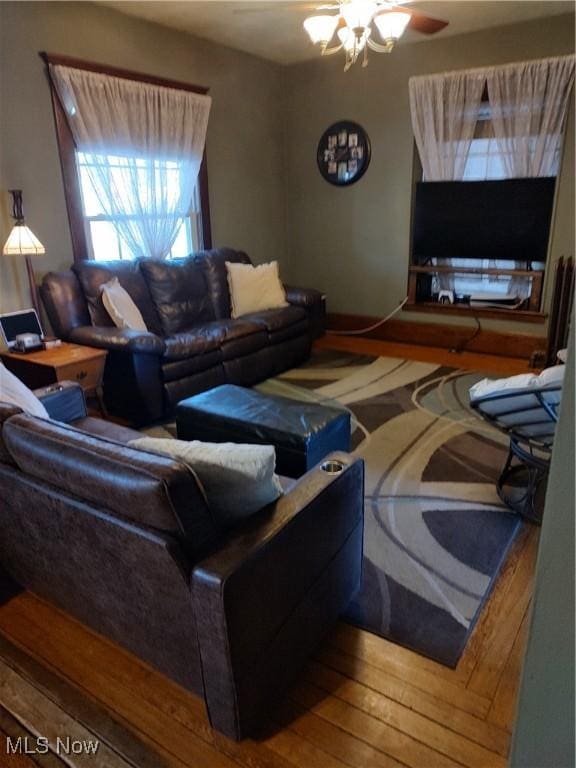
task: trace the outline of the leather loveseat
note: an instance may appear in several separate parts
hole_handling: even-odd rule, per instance
[[[170,415],[179,401],[196,393],[226,383],[249,386],[299,364],[308,356],[313,339],[323,332],[324,304],[319,291],[285,288],[289,306],[232,319],[225,261],[251,263],[246,253],[223,248],[201,252],[187,258],[170,261],[151,260],[98,262],[87,261],[74,265],[69,272],[47,273],[41,286],[41,295],[54,331],[63,340],[108,350],[104,379],[104,398],[108,410],[137,424],[147,423]],[[114,326],[101,301],[101,286],[115,275],[143,314],[148,332],[120,330]]]
[[[212,726],[235,740],[257,731],[272,703],[278,700],[358,589],[361,572],[363,517],[363,462],[344,453],[330,456],[343,465],[340,474],[329,474],[319,466],[291,485],[280,499],[234,531],[221,530],[208,505],[202,486],[193,471],[178,461],[125,446],[138,432],[87,416],[75,398],[71,405],[44,401],[51,414],[72,418],[72,425],[25,415],[12,406],[0,402],[0,564],[14,580],[135,654],[178,683],[204,698]]]

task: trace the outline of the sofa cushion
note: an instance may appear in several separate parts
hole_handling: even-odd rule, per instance
[[[102,286],[116,276],[120,284],[128,293],[140,311],[148,330],[156,334],[162,335],[162,327],[145,280],[141,273],[138,261],[85,261],[73,265],[72,269],[77,276],[82,288],[87,302],[92,324],[96,326],[110,326],[114,325],[102,302],[101,290]]]
[[[178,360],[162,361],[162,379],[164,383],[177,381],[197,373],[203,372],[220,364],[223,358],[220,349],[216,349],[199,355],[188,356]]]
[[[87,434],[69,426],[24,415],[15,415],[4,424],[3,434],[5,446],[18,467],[24,472],[67,494],[83,499],[125,520],[176,536],[185,541],[189,552],[200,553],[217,538],[220,532],[217,524],[205,501],[204,492],[195,474],[186,465],[168,458],[143,452],[118,443]]]
[[[161,323],[164,334],[168,336],[187,329],[195,325],[214,319],[212,304],[207,288],[203,268],[192,258],[168,261],[158,260],[142,260],[140,264],[141,271],[145,279]]]
[[[223,334],[223,338],[221,344],[222,355],[224,360],[229,360],[253,353],[265,347],[268,342],[267,336],[262,325],[243,319],[223,319],[212,322],[212,326],[218,327]]]
[[[248,320],[253,323],[264,326],[270,335],[292,328],[302,328],[304,332],[308,326],[308,316],[305,309],[301,307],[283,307],[279,309],[266,309],[259,312],[252,312],[248,315],[244,315],[243,320]]]
[[[228,248],[221,248],[197,253],[194,258],[196,263],[200,265],[205,275],[207,287],[213,305],[214,317],[219,318],[231,318],[231,309],[226,262],[252,264],[246,253]]]
[[[230,343],[242,341],[247,352],[254,351],[265,345],[267,341],[266,337],[262,332],[262,325],[243,320],[235,320],[230,319],[212,321],[164,338],[165,348],[164,361],[182,360],[194,355],[200,355],[219,349],[224,353]]]
[[[218,350],[221,343],[224,337],[223,331],[218,328],[214,328],[205,325],[201,325],[169,336],[164,339],[165,347],[164,360],[170,361],[177,360],[181,360],[196,355],[201,355],[211,351]]]

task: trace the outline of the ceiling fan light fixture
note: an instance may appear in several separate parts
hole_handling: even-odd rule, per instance
[[[341,5],[340,13],[349,28],[354,31],[367,29],[371,21],[378,8],[377,3],[370,0],[352,0]]]
[[[430,17],[422,13],[405,10],[401,5],[411,0],[332,0],[333,4],[318,7],[318,11],[337,11],[332,14],[324,13],[304,19],[304,27],[312,42],[320,45],[320,52],[323,57],[341,52],[345,54],[345,72],[358,60],[362,51],[362,67],[368,66],[368,50],[385,54],[391,52],[408,27],[423,34],[433,34],[445,28],[448,22]],[[378,29],[378,34],[374,31],[374,27]]]
[[[357,34],[352,30],[346,27],[342,27],[337,31],[337,35],[345,51],[358,53],[363,50],[370,34],[370,29],[365,29],[363,33]]]
[[[392,11],[385,11],[374,16],[373,21],[378,30],[381,37],[386,43],[395,42],[403,35],[410,20],[411,16],[408,12],[397,10]]]
[[[314,44],[319,43],[325,45],[330,41],[334,34],[339,18],[338,16],[320,15],[306,18],[303,23],[304,28]]]

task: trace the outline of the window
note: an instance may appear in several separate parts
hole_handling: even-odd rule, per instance
[[[466,160],[463,181],[477,181],[500,180],[509,178],[503,156],[503,152],[495,137],[491,119],[490,106],[485,100],[481,106],[479,118]],[[458,294],[470,294],[487,293],[502,297],[515,293],[520,300],[531,295],[531,278],[521,276],[455,273],[450,277],[450,287]],[[493,268],[506,270],[511,268],[510,262],[486,259],[463,259],[451,258],[450,266],[455,267],[488,269]],[[552,164],[553,175],[557,175],[560,167],[561,149],[561,141],[551,142],[554,152]],[[531,156],[536,150],[536,137],[530,137],[529,142]],[[531,266],[535,270],[543,270],[545,265],[535,263]]]
[[[490,107],[487,102],[483,102],[476,127],[475,134],[470,146],[467,158],[463,177],[463,181],[480,181],[505,179],[509,177],[504,160],[503,153],[495,137],[491,119]],[[557,175],[560,166],[561,146],[561,141],[550,142],[552,154],[552,175]],[[537,136],[528,138],[530,155],[533,156],[536,150]]]
[[[64,108],[53,85],[51,92],[57,139],[59,148],[74,260],[132,259],[133,255],[124,238],[119,237],[114,226],[114,216],[107,215],[99,201],[97,193],[87,171],[95,157],[77,152]],[[192,200],[191,210],[181,212],[182,221],[168,258],[183,257],[196,250],[207,249],[212,247],[206,158],[204,154]],[[61,56],[43,53],[42,57],[47,65],[56,64],[117,77],[206,95],[208,89],[200,86],[195,86]],[[129,158],[106,156],[105,160],[112,178],[117,182],[123,165]],[[169,161],[154,160],[156,172],[169,175],[173,169],[174,190],[178,183],[177,164]],[[140,159],[143,164],[151,160]]]
[[[105,213],[88,172],[89,167],[94,166],[94,158],[88,154],[76,152],[76,160],[79,174],[85,234],[90,257],[95,260],[133,259],[134,255],[126,241],[119,234],[113,223],[119,218]],[[168,258],[181,258],[202,248],[202,237],[200,229],[200,205],[198,185],[195,186],[192,210],[183,212],[181,224]],[[120,192],[126,183],[121,171],[132,159],[107,155],[107,158],[99,158],[100,165],[104,163]],[[179,180],[178,173],[178,164],[174,162],[155,160],[154,170],[167,176],[170,194],[177,196]],[[143,175],[148,172],[146,160],[137,158],[136,163],[142,165]],[[135,212],[128,218],[139,219],[144,218]]]

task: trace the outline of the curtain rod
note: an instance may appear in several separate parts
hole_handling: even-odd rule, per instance
[[[58,54],[53,54],[42,51],[39,55],[47,65],[58,65],[93,72],[123,79],[146,83],[162,87],[201,94],[207,94],[210,88],[195,85],[129,70],[110,66]]]
[[[465,73],[473,75],[475,74],[484,75],[495,70],[499,70],[510,69],[532,64],[539,64],[547,62],[551,62],[576,61],[575,54],[561,55],[563,56],[541,58],[515,62],[510,62],[500,65],[492,65],[476,68],[447,71],[443,71],[424,75],[414,75],[408,79],[413,80]]]

